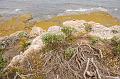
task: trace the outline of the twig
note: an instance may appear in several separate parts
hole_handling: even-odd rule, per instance
[[[51,58],[53,56],[51,55],[48,57],[46,58],[48,58],[45,62],[43,66],[45,66]]]
[[[66,62],[68,66],[68,67],[73,73],[76,77],[80,77],[81,79],[81,76],[77,73],[79,72],[74,71],[70,66],[68,63],[69,62]]]
[[[17,73],[14,77],[14,79],[17,79],[17,75],[18,77]]]
[[[86,77],[86,73],[88,69],[90,61],[90,58],[88,58],[88,59],[85,70],[83,74],[84,78],[87,79]]]
[[[20,77],[22,79],[24,78],[17,72],[16,71],[16,75]]]
[[[28,64],[30,69],[30,71],[32,71],[32,67],[31,64],[27,58],[27,60]]]
[[[99,79],[101,79],[101,77],[99,73],[98,68],[94,62],[93,58],[91,58],[91,62],[92,62],[96,69],[97,74],[98,78]]]
[[[98,48],[101,58],[103,58],[103,55],[101,50],[99,49]]]

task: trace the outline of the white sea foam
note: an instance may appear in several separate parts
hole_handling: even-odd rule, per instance
[[[23,10],[21,9],[16,9],[13,11],[17,12]]]
[[[116,11],[118,11],[118,8],[113,9]]]
[[[64,12],[80,12],[93,11],[106,11],[104,12],[109,11],[107,9],[100,7],[96,8],[80,8],[75,10],[73,9],[68,9]]]
[[[85,13],[98,11],[102,11],[107,12],[108,10],[104,8],[100,7],[96,7],[98,8],[85,8],[73,9],[68,9],[66,10],[62,13],[58,14],[58,16],[64,15],[68,14],[66,15],[72,14],[81,13]]]

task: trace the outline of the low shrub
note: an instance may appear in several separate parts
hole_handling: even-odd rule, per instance
[[[111,39],[111,43],[110,43],[113,47],[113,52],[115,52],[115,54],[119,54],[120,56],[120,38],[118,37],[114,37]]]
[[[27,32],[20,32],[18,35],[18,36],[23,37],[27,37],[28,36]]]
[[[92,30],[92,25],[87,23],[84,23],[85,29],[88,33],[89,32]]]
[[[64,55],[65,59],[68,60],[71,58],[76,51],[76,49],[71,47],[69,47],[65,50]]]
[[[42,36],[42,40],[45,45],[56,45],[61,43],[65,40],[65,36],[66,37],[64,33],[60,32],[48,32]]]
[[[3,57],[3,51],[5,50],[1,49],[0,50],[0,70],[1,72],[4,67],[5,67],[6,63],[5,59]]]
[[[89,38],[91,44],[93,45],[99,42],[100,40],[100,38],[99,37],[91,36]]]
[[[76,29],[72,27],[63,26],[61,30],[64,34],[65,32],[65,34],[67,37],[72,35],[72,34],[76,32]]]

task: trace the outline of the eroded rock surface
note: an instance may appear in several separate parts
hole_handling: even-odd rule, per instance
[[[73,27],[74,28],[78,31],[80,32],[81,31],[85,31],[85,28],[84,23],[86,23],[86,21],[82,20],[69,20],[71,21],[67,21],[63,22],[63,26]]]
[[[44,32],[45,32],[42,28],[34,26],[31,31],[30,33],[30,37],[34,37],[39,36]]]
[[[65,26],[72,27],[76,29],[77,31],[82,32],[80,31],[85,31],[85,26],[86,28],[85,24],[89,24],[91,27],[91,31],[87,33],[91,34],[89,35],[100,37],[102,39],[110,39],[114,37],[115,36],[119,36],[120,32],[120,26],[116,26],[108,27],[105,26],[100,24],[101,23],[96,23],[92,21],[88,22],[87,22],[83,20],[69,20],[71,21],[67,21],[62,24]]]
[[[57,32],[61,31],[62,27],[58,26],[52,26],[48,28],[48,32],[51,32],[56,31]]]

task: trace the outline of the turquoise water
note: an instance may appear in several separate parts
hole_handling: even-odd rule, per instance
[[[34,17],[36,17],[42,19],[51,18],[51,17],[70,12],[81,12],[88,11],[99,10],[103,10],[107,11],[112,14],[112,15],[117,17],[120,18],[120,0],[0,0],[0,15],[6,16],[10,16],[23,13],[32,13]]]

